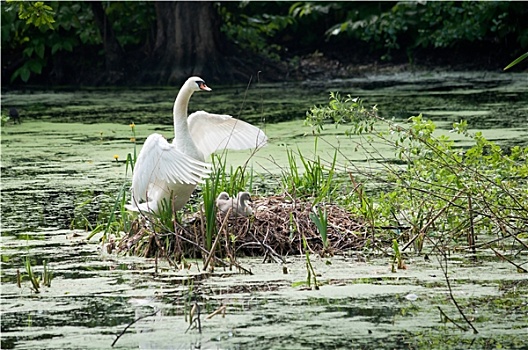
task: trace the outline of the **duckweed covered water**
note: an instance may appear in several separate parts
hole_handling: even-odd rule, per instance
[[[135,122],[139,144],[154,130],[172,138],[171,111],[176,89],[151,88],[134,90],[106,90],[5,92],[2,96],[2,110],[13,106],[19,109],[23,124],[2,127],[2,158],[1,347],[21,349],[107,349],[123,329],[138,316],[159,311],[133,325],[116,344],[115,348],[184,349],[241,349],[410,348],[525,348],[528,329],[528,283],[525,275],[517,273],[513,266],[482,250],[474,261],[464,256],[451,256],[449,275],[455,296],[479,332],[463,331],[441,317],[441,311],[462,326],[468,328],[449,299],[445,280],[436,257],[427,262],[421,257],[406,258],[408,269],[390,273],[390,258],[365,257],[361,252],[350,252],[349,256],[324,259],[312,255],[312,262],[322,285],[319,290],[310,290],[304,283],[307,275],[304,258],[288,257],[288,275],[280,265],[264,264],[256,259],[239,261],[254,272],[253,276],[218,268],[206,279],[198,269],[202,262],[193,263],[190,270],[177,271],[162,263],[151,260],[105,254],[96,238],[86,242],[87,232],[69,229],[82,212],[87,226],[108,211],[115,195],[126,179],[124,160],[133,147],[129,122]],[[195,94],[189,110],[201,109],[235,115],[264,127],[271,143],[250,159],[255,172],[278,174],[287,164],[286,149],[300,149],[303,154],[315,153],[312,131],[301,123],[307,109],[315,104],[327,104],[329,90],[362,97],[369,104],[377,104],[384,117],[403,119],[422,112],[448,131],[450,123],[461,118],[467,119],[471,128],[504,145],[528,144],[528,82],[526,74],[502,74],[480,73],[413,75],[408,73],[328,82],[305,82],[301,84],[257,84],[246,92],[244,87],[213,87],[212,94]],[[318,145],[317,155],[332,155],[337,143],[348,159],[366,166],[364,155],[349,144],[341,129],[329,128]],[[38,276],[45,260],[53,274],[51,287],[42,287],[37,295],[26,278],[17,287],[17,270],[24,276],[26,256]],[[185,316],[193,299],[201,305],[202,334],[188,328]],[[236,166],[250,157],[249,152],[231,153],[229,161]],[[226,314],[204,319],[221,305],[227,306]],[[521,264],[527,255],[514,257]],[[89,210],[78,211],[83,202]],[[463,146],[464,138],[456,139]]]

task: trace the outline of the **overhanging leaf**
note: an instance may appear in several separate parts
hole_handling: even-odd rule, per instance
[[[528,52],[526,52],[526,53],[522,55],[516,59],[503,69],[504,70],[506,70],[516,65],[528,57]]]

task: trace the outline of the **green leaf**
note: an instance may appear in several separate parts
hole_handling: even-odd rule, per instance
[[[43,43],[39,45],[35,48],[35,51],[38,57],[43,58],[44,58],[45,49],[45,45]]]
[[[34,51],[34,47],[30,46],[26,47],[23,51],[23,55],[27,57],[31,57]]]
[[[52,55],[53,55],[62,48],[61,44],[58,42],[54,44],[53,43],[51,50]]]
[[[503,69],[504,70],[506,70],[516,65],[528,57],[528,52],[526,52],[526,53],[522,55],[516,59]]]
[[[42,61],[38,60],[31,60],[26,63],[26,64],[31,72],[33,72],[39,74],[41,73],[43,66]]]
[[[29,80],[30,74],[31,74],[29,69],[25,67],[22,67],[20,71],[20,76],[22,80],[22,81],[27,82]]]
[[[73,50],[73,46],[71,42],[72,41],[67,40],[62,43],[62,48],[66,50],[67,51],[71,52]]]

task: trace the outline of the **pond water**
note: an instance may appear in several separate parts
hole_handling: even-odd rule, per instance
[[[528,283],[526,277],[485,250],[474,259],[452,255],[448,268],[454,294],[480,333],[461,330],[441,317],[441,311],[467,328],[450,299],[441,267],[434,256],[427,262],[420,256],[407,258],[407,270],[390,271],[390,259],[353,251],[345,256],[323,259],[313,255],[312,262],[322,285],[319,290],[311,290],[302,284],[307,274],[303,257],[288,257],[288,275],[279,264],[263,264],[259,259],[241,259],[242,266],[251,268],[253,275],[218,269],[206,279],[199,270],[202,262],[194,262],[189,270],[177,271],[153,260],[104,253],[96,237],[87,242],[87,231],[69,229],[73,220],[78,218],[80,205],[97,196],[100,200],[86,214],[86,223],[93,223],[127,179],[124,160],[133,147],[130,123],[135,122],[139,144],[154,130],[171,138],[171,110],[176,88],[148,88],[140,89],[107,89],[3,91],[1,108],[18,107],[23,122],[2,127],[1,270],[1,347],[21,349],[109,348],[120,332],[138,316],[156,313],[137,322],[115,343],[115,348],[176,349],[243,349],[250,347],[262,349],[387,348],[527,348],[528,321]],[[189,110],[200,109],[237,116],[265,128],[271,143],[252,157],[248,151],[229,154],[229,162],[235,166],[249,160],[256,173],[277,174],[287,165],[286,149],[295,149],[329,156],[338,144],[347,159],[362,164],[366,157],[345,142],[344,129],[329,128],[314,151],[314,137],[302,121],[310,106],[326,104],[330,90],[364,98],[367,104],[377,105],[383,116],[404,120],[421,112],[440,126],[439,134],[448,131],[452,122],[466,118],[472,131],[479,130],[489,139],[505,146],[528,144],[528,74],[468,73],[404,73],[360,77],[347,80],[276,84],[254,84],[247,91],[245,86],[214,87],[210,94],[194,94]],[[53,274],[51,285],[34,294],[27,279],[17,286],[17,270],[24,275],[26,256],[37,274],[42,274],[44,260]],[[191,297],[201,305],[202,334],[193,328],[186,333],[185,313],[189,311]],[[226,315],[204,318],[222,305],[226,306]],[[451,134],[462,147],[468,140]],[[514,258],[519,262],[527,261],[527,253]]]

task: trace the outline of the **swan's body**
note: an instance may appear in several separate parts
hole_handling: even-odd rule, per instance
[[[251,202],[251,198],[249,192],[239,192],[237,196],[231,199],[226,192],[222,192],[217,198],[216,203],[217,207],[222,213],[227,214],[231,209],[231,216],[249,216],[253,214],[253,209],[249,206],[248,202]]]
[[[187,117],[187,111],[190,98],[195,91],[211,91],[200,77],[191,77],[184,84],[180,90],[175,102],[173,111],[175,136],[173,142],[169,143],[161,134],[153,134],[148,137],[141,150],[134,167],[132,183],[132,199],[131,204],[127,206],[128,210],[157,212],[164,201],[175,210],[181,209],[189,199],[197,184],[203,182],[210,172],[210,165],[204,161],[211,153],[225,148],[239,150],[260,147],[266,144],[267,138],[262,130],[252,125],[227,115],[212,114],[202,111],[196,112]]]

